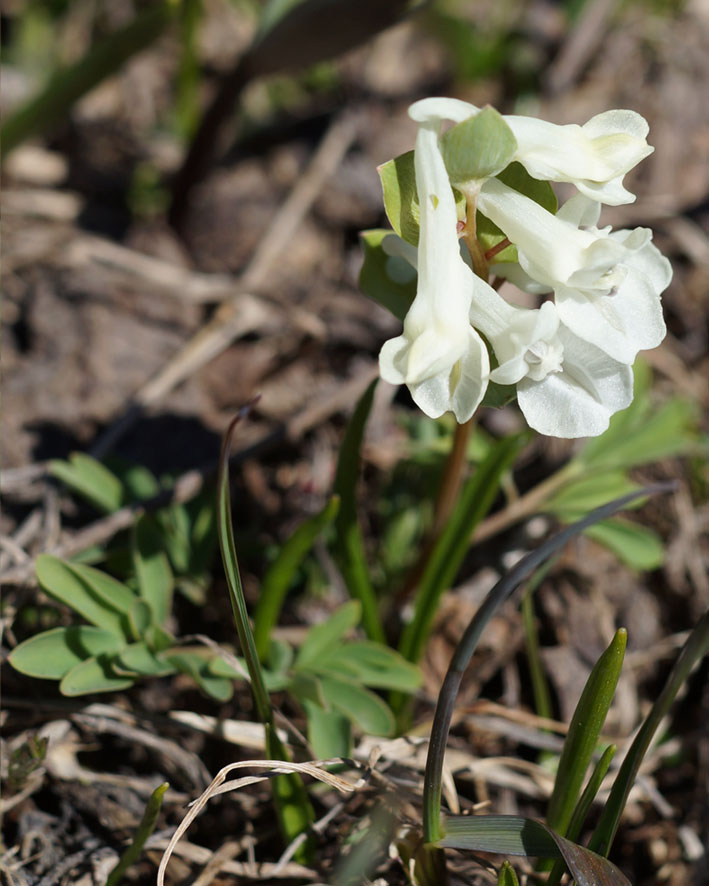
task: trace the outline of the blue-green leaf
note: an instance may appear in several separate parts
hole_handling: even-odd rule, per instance
[[[65,674],[60,683],[59,688],[63,695],[71,697],[92,693],[118,691],[128,688],[133,685],[135,679],[116,674],[111,665],[110,656],[103,654],[98,656],[89,658],[78,664]]]
[[[329,655],[341,642],[344,636],[351,630],[358,625],[361,617],[361,604],[356,600],[351,600],[341,606],[324,622],[311,628],[308,633],[296,656],[295,668],[303,668],[311,666]]]
[[[389,230],[375,229],[360,233],[364,249],[364,260],[359,277],[359,287],[365,295],[388,310],[399,320],[403,320],[415,296],[417,287],[417,271],[401,256],[391,256],[386,253],[383,244],[384,238],[396,236]]]
[[[84,660],[105,652],[116,652],[124,646],[124,640],[111,631],[89,625],[78,625],[51,629],[28,639],[18,645],[9,656],[9,662],[17,670],[32,677],[59,680],[69,671]]]

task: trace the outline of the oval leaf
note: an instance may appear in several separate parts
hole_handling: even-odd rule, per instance
[[[133,685],[134,679],[117,674],[113,671],[108,656],[103,655],[87,659],[70,670],[62,679],[59,688],[63,695],[72,697],[91,693],[117,691],[128,688]]]
[[[141,598],[149,604],[155,624],[163,625],[171,612],[174,581],[173,574],[164,550],[163,536],[153,520],[148,515],[143,515],[136,521],[132,542],[132,555]]]
[[[308,726],[308,740],[317,758],[322,759],[328,759],[336,757],[348,757],[351,752],[351,729],[349,721],[343,714],[333,710],[325,710],[319,705],[306,699],[303,703],[307,718]]]
[[[419,669],[394,650],[370,641],[363,641],[340,645],[316,664],[318,672],[327,673],[338,673],[352,678],[366,686],[399,690],[405,692],[414,692],[420,687],[422,678]]]
[[[18,645],[9,656],[9,661],[16,670],[33,677],[59,680],[69,671],[84,660],[104,652],[116,652],[124,645],[122,639],[113,632],[96,627],[84,625],[54,628],[30,638]]]
[[[383,700],[373,693],[351,682],[330,677],[323,677],[321,681],[322,693],[327,703],[335,710],[348,717],[353,724],[363,731],[371,734],[388,736],[393,733],[395,726],[394,716]]]
[[[451,182],[455,185],[461,186],[467,182],[484,180],[501,172],[510,164],[517,149],[517,141],[512,131],[498,111],[489,106],[473,116],[454,126],[443,135],[440,141],[441,151]]]
[[[122,670],[143,676],[164,676],[172,673],[176,670],[170,663],[160,660],[143,641],[127,645],[115,658],[113,665],[114,670],[118,671]]]
[[[72,608],[93,624],[118,636],[132,639],[127,618],[123,617],[114,607],[110,606],[82,576],[77,573],[77,568],[47,553],[37,556],[36,571],[38,581],[47,594]]]
[[[301,646],[296,657],[295,668],[304,668],[316,663],[326,656],[340,644],[344,635],[359,623],[361,615],[361,604],[356,600],[351,600],[341,606],[324,622],[310,629],[305,640]]]

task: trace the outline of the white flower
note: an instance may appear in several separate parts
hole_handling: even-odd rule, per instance
[[[575,335],[562,324],[553,302],[545,302],[540,309],[532,310],[511,306],[491,289],[489,293],[471,303],[471,320],[486,336],[493,346],[500,365],[491,372],[490,380],[502,384],[516,384],[518,404],[529,426],[546,435],[565,438],[595,436],[606,430],[612,415],[630,404],[633,394],[633,376],[630,366],[613,359],[602,351]]]
[[[618,361],[631,364],[639,351],[659,346],[666,332],[660,299],[672,276],[670,262],[650,243],[651,231],[643,228],[614,232],[596,227],[601,206],[582,195],[573,196],[554,216],[533,201],[493,178],[484,185],[478,200],[478,208],[501,228],[518,249],[519,265],[499,264],[493,270],[527,291],[538,292],[553,290],[561,321],[576,335],[599,348]]]
[[[407,384],[414,400],[427,415],[435,418],[451,410],[460,424],[468,420],[482,399],[488,383],[489,361],[487,350],[478,333],[469,325],[468,314],[473,294],[477,287],[486,285],[474,275],[461,257],[457,233],[457,217],[454,197],[438,145],[439,120],[430,120],[419,126],[415,150],[415,173],[420,206],[420,234],[417,260],[418,276],[417,294],[405,318],[403,334],[386,342],[380,352],[380,371],[383,378],[394,384]]]
[[[582,126],[576,124],[560,125],[530,117],[515,115],[507,115],[503,117],[515,136],[518,146],[514,159],[521,163],[532,177],[543,180],[573,183],[581,193],[596,201],[616,205],[633,202],[636,197],[622,186],[622,180],[625,174],[654,150],[646,141],[649,127],[642,115],[630,110],[611,110],[595,116]],[[432,114],[458,123],[478,113],[479,108],[466,102],[449,98],[428,98],[415,103],[408,111],[416,121]]]

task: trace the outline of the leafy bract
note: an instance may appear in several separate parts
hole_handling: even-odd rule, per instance
[[[390,230],[374,229],[360,233],[364,249],[364,260],[359,277],[359,286],[363,293],[389,311],[402,322],[416,294],[417,278],[416,270],[401,257],[388,255],[381,242],[387,237],[395,237]]]
[[[517,148],[517,141],[510,128],[498,111],[489,106],[450,129],[440,139],[441,151],[451,182],[460,187],[470,182],[478,182],[502,172],[510,163]]]

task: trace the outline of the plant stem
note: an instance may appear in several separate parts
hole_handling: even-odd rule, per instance
[[[462,424],[456,424],[453,443],[445,464],[434,507],[434,514],[432,530],[433,542],[437,538],[450,517],[458,497],[463,482],[466,459],[467,445],[473,428],[473,418]]]

